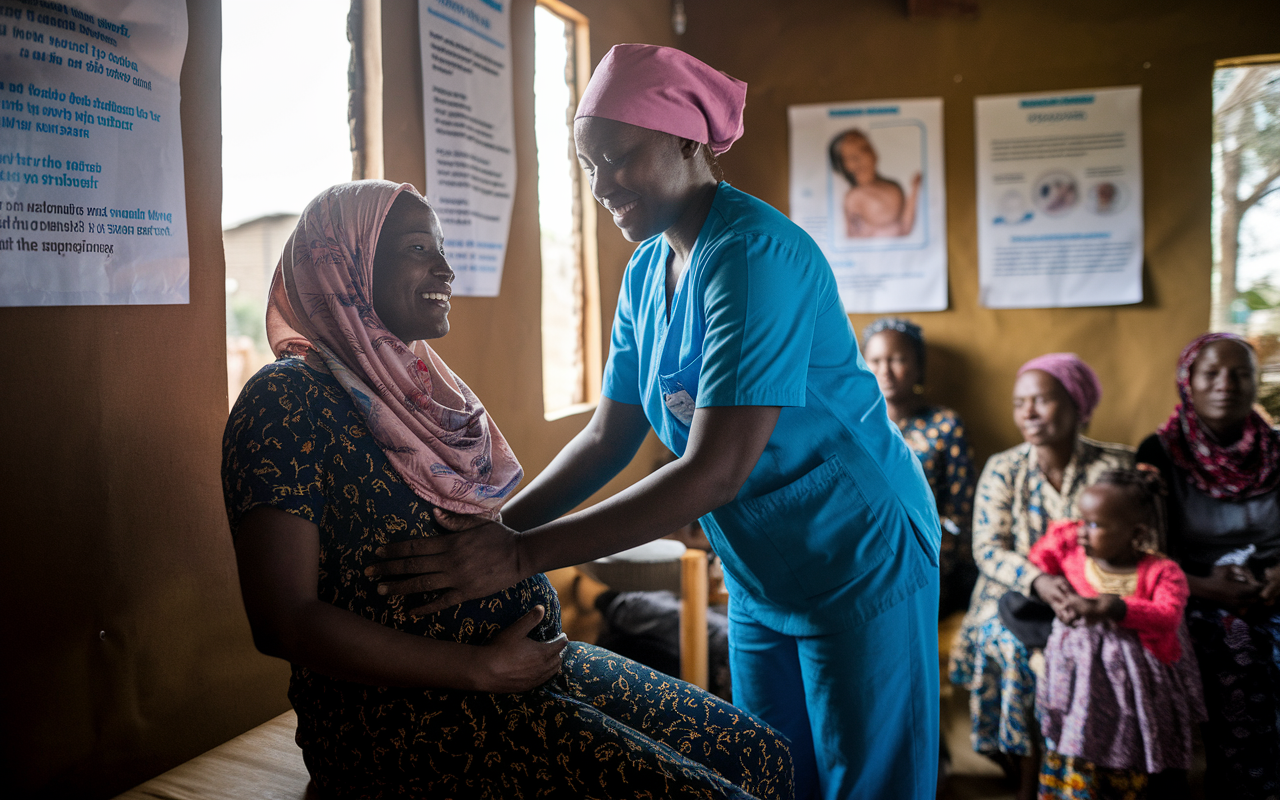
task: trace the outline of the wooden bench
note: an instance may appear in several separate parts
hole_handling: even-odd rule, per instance
[[[297,724],[296,713],[291,710],[245,733],[118,796],[115,800],[247,800],[318,800],[300,751],[294,740]]]

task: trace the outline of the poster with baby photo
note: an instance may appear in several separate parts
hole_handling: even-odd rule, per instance
[[[944,310],[947,306],[947,263],[942,145],[942,99],[927,98],[791,106],[788,112],[790,128],[790,217],[816,240],[832,265],[846,310],[853,314]]]

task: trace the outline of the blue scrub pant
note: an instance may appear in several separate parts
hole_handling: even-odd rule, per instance
[[[790,740],[795,774],[796,800],[899,799],[932,800],[935,795],[939,749],[939,667],[937,642],[938,584],[936,577],[924,587],[871,620],[835,635],[789,637],[731,612],[729,641],[734,704],[766,721]]]

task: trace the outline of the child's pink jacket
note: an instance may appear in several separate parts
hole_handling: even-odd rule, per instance
[[[1173,663],[1182,656],[1177,634],[1189,593],[1185,574],[1175,562],[1161,555],[1146,555],[1137,565],[1137,585],[1134,595],[1123,598],[1127,608],[1126,616],[1117,624],[1136,630],[1143,645],[1163,663]],[[1078,529],[1083,523],[1077,520],[1061,520],[1052,523],[1042,538],[1033,545],[1028,556],[1029,560],[1046,573],[1065,576],[1077,593],[1086,597],[1096,597],[1097,593],[1088,582],[1085,573],[1086,554],[1078,542]]]

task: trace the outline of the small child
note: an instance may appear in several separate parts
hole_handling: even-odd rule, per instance
[[[1206,719],[1199,671],[1183,619],[1188,593],[1186,577],[1177,564],[1155,551],[1161,538],[1163,481],[1154,469],[1105,471],[1082,495],[1079,505],[1081,519],[1055,522],[1029,552],[1029,560],[1048,574],[1064,576],[1072,589],[1053,607],[1056,615],[1045,651],[1044,675],[1037,684],[1037,714],[1047,746],[1038,798],[1140,798],[1147,795],[1149,776],[1172,770],[1150,783],[1152,797],[1180,793],[1191,761],[1193,727]]]

